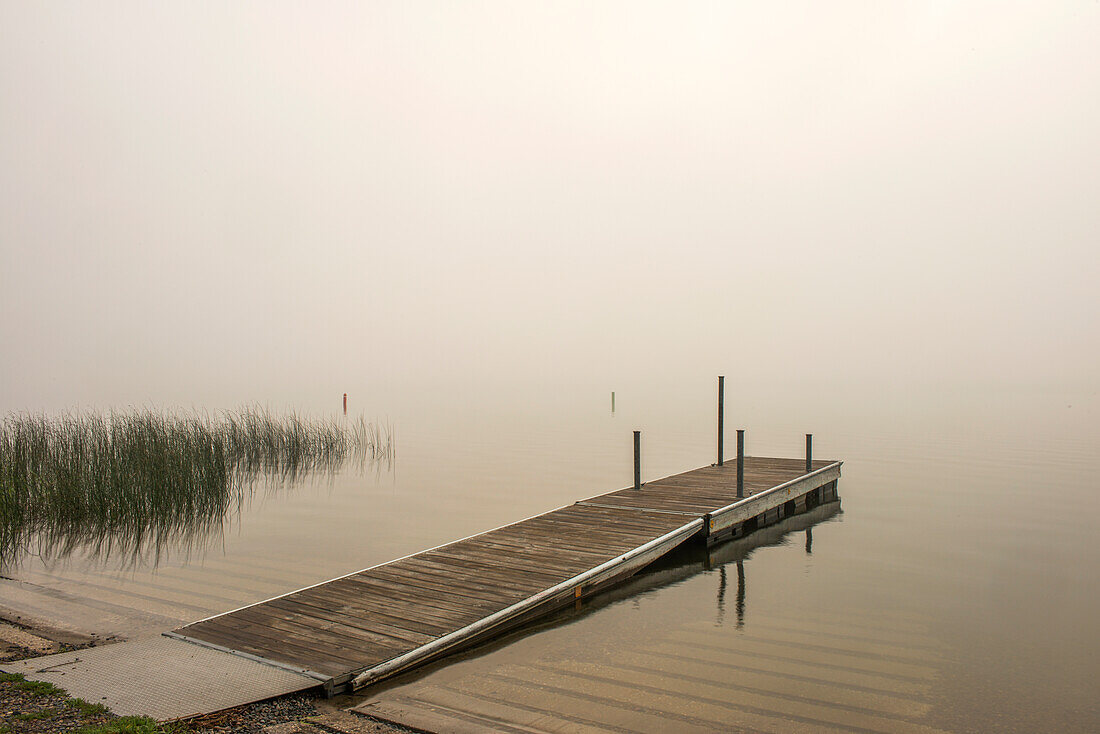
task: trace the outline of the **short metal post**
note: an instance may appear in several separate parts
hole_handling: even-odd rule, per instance
[[[812,470],[812,434],[806,434],[805,464],[806,474],[810,473]]]
[[[724,440],[724,376],[718,376],[718,413],[717,436],[717,466],[723,466]]]
[[[744,430],[738,428],[737,433],[737,498],[744,498]]]
[[[641,432],[638,430],[633,431],[634,451],[634,489],[640,489],[641,485],[640,454],[640,436]]]

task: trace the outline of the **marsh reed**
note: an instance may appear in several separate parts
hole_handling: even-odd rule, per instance
[[[347,462],[377,465],[393,460],[393,429],[362,420],[321,420],[275,415],[257,407],[210,416],[203,414],[180,415],[143,411],[104,414],[8,415],[0,428],[0,569],[27,553],[53,559],[81,552],[97,557],[159,555],[167,548],[188,545],[220,529],[227,514],[250,496],[258,479],[288,486],[316,473],[332,474]]]

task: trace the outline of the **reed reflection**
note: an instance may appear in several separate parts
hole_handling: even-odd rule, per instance
[[[293,487],[309,476],[331,476],[348,462],[360,470],[391,468],[394,452],[392,429],[362,420],[341,421],[301,419],[251,408],[217,415],[171,415],[147,411],[129,413],[7,416],[0,431],[0,569],[12,566],[28,554],[52,561],[79,553],[95,559],[114,558],[133,563],[143,559],[156,564],[167,550],[194,548],[220,531],[229,513],[240,508],[260,481],[273,488]]]

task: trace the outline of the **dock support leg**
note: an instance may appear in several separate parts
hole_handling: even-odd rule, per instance
[[[744,498],[744,435],[745,431],[742,429],[737,429],[737,498]]]
[[[633,433],[634,457],[634,489],[640,489],[641,485],[640,456],[640,431],[636,429]]]
[[[810,473],[812,470],[812,434],[805,434],[806,441],[805,460],[805,469],[806,473]]]
[[[724,376],[718,376],[718,396],[717,451],[717,466],[723,466],[724,422]]]

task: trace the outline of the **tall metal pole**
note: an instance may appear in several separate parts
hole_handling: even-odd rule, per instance
[[[717,466],[723,466],[724,442],[724,376],[718,376],[718,401],[717,446]]]
[[[805,467],[806,473],[810,473],[812,470],[812,434],[805,434],[806,441],[805,458]]]

